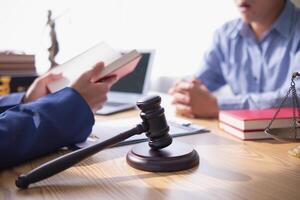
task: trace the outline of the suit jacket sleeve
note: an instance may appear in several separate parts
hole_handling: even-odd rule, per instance
[[[94,116],[86,102],[77,91],[71,88],[66,88],[58,92],[51,94],[31,103],[25,104],[20,104],[3,112],[0,116],[0,169],[15,165],[25,161],[54,151],[62,147],[74,144],[79,142],[83,142],[90,134],[94,123]]]
[[[25,94],[26,93],[15,93],[8,95],[4,96],[0,96],[0,113],[1,113],[7,110],[8,109],[13,107],[21,103],[23,98]]]

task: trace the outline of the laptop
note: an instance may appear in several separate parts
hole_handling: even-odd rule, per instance
[[[107,96],[108,100],[101,109],[96,112],[96,114],[101,115],[107,115],[127,110],[132,109],[136,107],[136,101],[139,99],[149,91],[150,81],[150,75],[153,62],[154,52],[153,50],[138,50],[142,55],[141,61],[137,64],[136,68],[133,72],[119,80],[116,84],[113,85],[110,91]]]

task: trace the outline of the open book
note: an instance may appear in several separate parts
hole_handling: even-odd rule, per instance
[[[100,79],[112,75],[117,75],[117,80],[133,71],[141,58],[141,54],[134,50],[129,52],[124,55],[110,47],[108,44],[103,42],[96,45],[79,55],[75,57],[63,64],[52,69],[53,73],[63,73],[63,78],[47,85],[51,92],[55,92],[68,86],[74,81],[82,74],[93,67],[97,62],[103,61],[105,65],[105,69],[101,72]]]

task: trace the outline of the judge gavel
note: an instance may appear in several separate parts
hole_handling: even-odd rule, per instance
[[[21,174],[16,180],[16,186],[20,188],[25,189],[32,183],[40,181],[56,174],[78,163],[88,157],[106,148],[114,145],[132,136],[146,132],[146,135],[149,141],[148,144],[149,147],[142,145],[143,146],[136,145],[137,149],[133,148],[127,155],[127,162],[133,167],[148,171],[176,171],[191,168],[199,163],[199,158],[196,151],[187,147],[186,145],[175,143],[174,149],[170,149],[166,148],[172,143],[172,138],[169,133],[169,128],[164,113],[164,108],[160,107],[161,99],[159,96],[149,96],[137,102],[137,106],[141,111],[140,116],[142,119],[142,123],[138,124],[133,128],[125,132],[119,134],[107,140],[72,152],[52,160],[25,174]],[[163,147],[167,150],[162,151]]]

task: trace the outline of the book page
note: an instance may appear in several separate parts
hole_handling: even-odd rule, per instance
[[[106,66],[122,56],[122,54],[112,48],[107,44],[103,42],[98,44],[79,55],[75,57],[63,64],[59,66],[52,69],[51,71],[54,73],[61,73],[63,74],[63,78],[59,80],[49,84],[48,87],[49,88],[51,92],[55,92],[68,86],[80,76],[81,74],[90,69],[98,62],[103,61]]]

